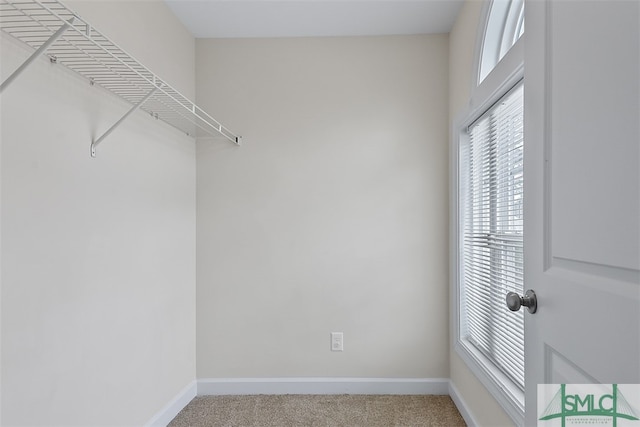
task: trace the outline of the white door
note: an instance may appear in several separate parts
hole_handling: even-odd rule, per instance
[[[526,394],[526,425],[536,425],[539,416],[536,401],[537,383],[617,383],[621,384],[640,383],[640,30],[640,5],[638,1],[531,1],[526,4],[525,78],[525,286],[536,291],[539,310],[534,314],[525,313]]]

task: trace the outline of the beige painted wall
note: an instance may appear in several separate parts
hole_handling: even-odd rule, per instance
[[[196,40],[198,103],[244,137],[244,145],[238,148],[221,139],[198,140],[197,171],[198,200],[197,275],[197,377],[369,377],[448,378],[447,196],[448,35],[398,37]],[[345,352],[330,352],[329,332],[343,331]]]
[[[474,83],[473,79],[476,43],[478,28],[483,2],[476,0],[467,0],[463,6],[450,34],[449,61],[450,74],[449,111],[451,121],[464,111],[468,105]],[[480,426],[512,426],[513,422],[458,355],[452,347],[450,351],[450,374],[451,380],[458,390],[473,416]]]
[[[481,425],[508,425],[512,423],[455,353],[447,354],[446,266],[447,218],[446,104],[453,118],[467,103],[480,1],[467,1],[450,36],[448,68],[446,36],[391,37],[387,38],[199,41],[198,102],[246,137],[240,150],[218,139],[203,139],[198,146],[198,281],[198,377],[274,376],[445,377],[449,375]],[[109,126],[127,107],[59,68],[40,60],[2,96],[1,132],[2,322],[2,424],[142,424],[195,377],[194,248],[195,235],[193,141],[139,113],[104,143],[96,160],[88,157],[88,136]],[[75,0],[66,3],[187,96],[194,97],[194,41],[161,2],[90,2]],[[2,73],[5,77],[25,55],[24,49],[2,37]],[[345,353],[329,353],[329,331],[345,331]]]
[[[2,425],[143,425],[195,378],[195,145],[192,139],[140,112],[133,115],[99,147],[97,159],[89,156],[90,138],[113,124],[130,106],[67,70],[42,58],[26,71],[2,94],[1,138],[2,316]],[[120,3],[72,2],[80,14],[105,33],[113,35],[124,48],[134,54],[147,55],[149,66],[186,93],[194,94],[193,52],[195,42],[162,3]],[[31,52],[3,34],[1,42],[3,79]],[[179,67],[169,59],[179,58],[185,62]],[[118,16],[119,25],[106,28]]]

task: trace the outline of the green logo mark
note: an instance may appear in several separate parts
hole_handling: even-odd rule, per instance
[[[557,418],[561,419],[562,427],[565,427],[566,419],[572,417],[607,417],[612,418],[613,423],[613,427],[617,427],[617,420],[620,418],[630,420],[637,420],[639,419],[631,406],[619,390],[617,384],[612,384],[612,389],[611,394],[566,394],[566,384],[561,384],[560,388],[546,408],[539,420],[543,421]],[[588,423],[593,423],[587,420],[583,419]]]

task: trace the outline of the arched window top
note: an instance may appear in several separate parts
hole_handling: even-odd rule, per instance
[[[516,42],[524,32],[524,0],[493,0],[490,5],[483,38],[479,67],[478,83],[482,82],[485,78]]]

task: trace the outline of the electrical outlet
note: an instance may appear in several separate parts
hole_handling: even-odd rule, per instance
[[[344,350],[343,345],[343,332],[332,332],[331,335],[331,351],[342,351]]]

